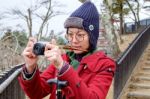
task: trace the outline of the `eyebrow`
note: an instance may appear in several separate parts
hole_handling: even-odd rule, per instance
[[[78,32],[75,33],[77,33],[82,32],[81,29],[78,29]],[[73,33],[74,33],[73,31],[69,30],[67,31]]]

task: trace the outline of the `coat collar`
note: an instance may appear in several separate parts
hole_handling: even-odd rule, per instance
[[[104,59],[108,57],[103,53],[105,52],[99,51],[95,51],[94,53],[86,56],[82,58],[81,63],[80,61],[80,65],[84,66],[88,66],[87,67],[90,71],[95,72],[99,70],[101,66],[97,65],[99,64],[99,60],[102,59]],[[66,53],[65,55],[64,53],[63,58],[64,60],[68,62],[69,62],[70,59],[69,58]],[[80,69],[83,69],[85,67],[80,67]],[[80,71],[79,69],[78,71]]]
[[[100,65],[99,67],[99,61],[100,59],[104,59],[107,58],[105,54],[101,51],[98,51],[94,52],[94,53],[83,58],[81,62],[81,65],[87,66],[88,69],[93,72],[97,72],[101,67]]]

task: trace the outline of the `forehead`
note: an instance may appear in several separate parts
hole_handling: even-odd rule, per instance
[[[74,28],[68,28],[68,32],[79,33],[77,32],[87,33],[84,29]]]

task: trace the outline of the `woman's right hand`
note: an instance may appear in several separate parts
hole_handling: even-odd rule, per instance
[[[36,42],[37,42],[35,38],[31,37],[31,39],[30,37],[26,47],[23,52],[22,55],[24,58],[26,64],[26,68],[28,72],[28,73],[32,73],[36,67],[37,66],[37,62],[38,58],[33,52],[32,49],[33,51],[33,47]]]

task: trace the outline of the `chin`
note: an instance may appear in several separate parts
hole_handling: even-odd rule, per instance
[[[80,54],[84,52],[82,51],[74,50],[73,52],[76,54]]]

